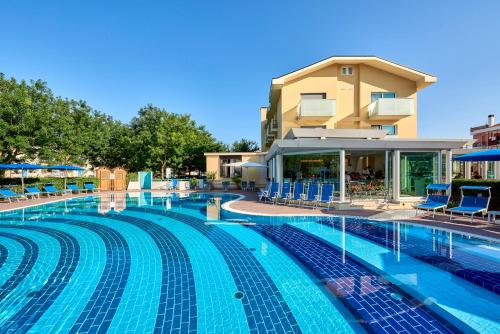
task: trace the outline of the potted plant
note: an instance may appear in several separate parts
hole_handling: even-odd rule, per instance
[[[213,185],[216,178],[216,172],[214,171],[209,171],[206,173],[206,177],[208,185],[209,190],[213,189],[214,187]]]
[[[238,175],[236,175],[231,178],[231,179],[234,184],[235,182],[235,184],[238,189],[241,183],[241,177]]]

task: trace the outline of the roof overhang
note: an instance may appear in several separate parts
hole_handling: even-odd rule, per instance
[[[323,139],[333,138],[356,139],[380,139],[386,137],[387,133],[383,130],[373,129],[333,129],[311,128],[293,128],[288,131],[284,139],[314,138],[318,139],[325,138]]]
[[[416,82],[417,91],[418,90],[422,89],[436,82],[437,82],[437,77],[433,75],[405,66],[393,62],[376,56],[333,56],[323,60],[278,77],[272,79],[270,94],[270,101],[273,102],[279,95],[280,91],[284,84],[292,80],[302,77],[326,67],[337,63],[340,64],[365,64]]]
[[[238,156],[242,155],[249,156],[254,156],[265,155],[268,153],[266,152],[262,152],[258,151],[260,152],[212,152],[204,153],[204,156]]]
[[[407,139],[395,138],[373,139],[346,139],[342,138],[330,139],[285,139],[275,140],[266,155],[266,160],[278,153],[285,153],[316,152],[338,150],[342,149],[349,150],[372,150],[377,151],[392,150],[415,151],[427,151],[460,149],[465,147],[469,141],[468,139]]]

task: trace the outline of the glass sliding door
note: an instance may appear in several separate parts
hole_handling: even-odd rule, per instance
[[[431,183],[438,183],[440,178],[438,174],[439,152],[400,152],[400,190],[401,196],[426,196],[426,186]]]

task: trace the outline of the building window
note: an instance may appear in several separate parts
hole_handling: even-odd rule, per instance
[[[342,66],[341,69],[341,74],[344,76],[348,76],[353,75],[353,70],[352,66]]]
[[[301,95],[301,99],[326,99],[326,93],[302,93]]]
[[[394,98],[396,97],[396,93],[394,92],[372,92],[371,95],[371,102],[373,102],[381,98]]]
[[[336,190],[340,189],[339,184],[340,162],[340,156],[338,152],[330,152],[326,153],[305,154],[289,155],[283,155],[283,177],[293,182],[295,181],[310,182],[320,182],[333,184]]]
[[[387,133],[387,135],[397,135],[397,126],[395,125],[372,125],[371,127],[372,129],[385,130]]]

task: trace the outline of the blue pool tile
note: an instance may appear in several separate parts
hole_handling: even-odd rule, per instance
[[[236,239],[223,230],[211,225],[205,225],[203,220],[197,218],[186,214],[175,212],[149,208],[134,208],[127,208],[127,210],[142,212],[147,212],[165,216],[182,222],[194,228],[210,239],[220,252],[224,258],[234,278],[236,285],[240,291],[244,292],[245,296],[241,300],[245,310],[250,331],[256,330],[261,333],[270,332],[282,333],[291,332],[299,333],[300,331],[296,321],[278,289],[262,266],[249,250]],[[281,322],[272,322],[268,327],[263,319],[273,310],[280,315]]]
[[[453,249],[453,259],[450,258],[449,247],[448,232],[440,231],[435,231],[437,241],[433,244],[432,239],[424,239],[410,234],[405,236],[404,240],[400,240],[400,250],[404,253],[441,269],[449,272],[456,276],[467,280],[472,283],[498,294],[500,293],[500,289],[495,289],[495,286],[500,286],[500,262],[489,260],[470,253],[465,252],[460,249]],[[345,230],[352,234],[371,241],[388,248],[395,247],[395,233],[391,223],[371,223],[366,220],[352,218],[344,221]],[[340,218],[336,217],[330,217],[328,218],[321,218],[316,222],[342,230]]]
[[[29,302],[25,305],[0,328],[0,332],[25,332],[29,330],[51,305],[55,299],[62,291],[67,284],[68,280],[74,272],[79,258],[79,246],[77,240],[72,236],[66,233],[56,230],[44,227],[32,226],[1,225],[2,228],[14,228],[35,231],[49,235],[58,241],[61,248],[61,252],[59,260],[53,272],[47,280],[47,283],[41,288],[37,294],[30,298]]]
[[[383,334],[398,332],[391,324],[397,324],[397,329],[401,331],[411,331],[414,327],[407,322],[397,321],[397,317],[404,319],[411,319],[429,331],[434,331],[438,333],[447,333],[460,332],[448,322],[441,318],[425,306],[408,297],[396,287],[390,284],[384,284],[379,281],[378,275],[348,256],[344,263],[341,253],[333,247],[289,225],[274,226],[257,225],[251,228],[269,237],[296,257],[321,279],[325,282],[327,286],[353,313],[367,330]],[[394,299],[390,296],[395,293],[404,296],[401,300]]]

